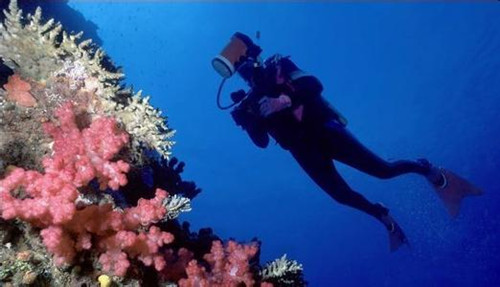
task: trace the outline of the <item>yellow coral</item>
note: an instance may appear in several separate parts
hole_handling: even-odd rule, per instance
[[[103,274],[98,277],[98,282],[100,283],[100,287],[110,287],[112,282],[112,279],[107,275]]]

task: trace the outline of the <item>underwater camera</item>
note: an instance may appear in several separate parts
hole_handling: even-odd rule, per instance
[[[217,97],[217,104],[220,109],[224,110],[236,106],[231,112],[231,114],[237,125],[246,130],[250,130],[256,128],[260,125],[262,120],[259,111],[259,100],[265,95],[269,95],[273,81],[268,70],[261,62],[259,57],[262,49],[251,40],[251,38],[244,34],[237,32],[231,37],[230,41],[219,54],[213,58],[212,63],[213,67],[223,78],[218,90]],[[220,96],[222,88],[226,80],[236,73],[249,85],[250,89],[246,91],[242,89],[231,93],[230,97],[233,103],[227,106],[220,105]]]
[[[254,44],[250,37],[237,31],[231,38],[229,43],[224,48],[219,55],[215,56],[212,62],[212,67],[224,78],[230,78],[235,72],[240,70],[240,68],[246,64],[252,64],[247,62],[257,61],[258,58],[262,50],[258,45]]]

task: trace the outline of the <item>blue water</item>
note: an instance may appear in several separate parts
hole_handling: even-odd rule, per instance
[[[193,211],[181,218],[191,222],[193,229],[209,226],[221,237],[247,241],[257,236],[263,242],[261,258],[263,263],[286,254],[302,263],[310,286],[500,286],[498,262],[500,255],[500,192],[498,176],[500,168],[500,7],[498,3],[462,4],[280,3],[163,3],[69,1],[69,5],[98,27],[97,33],[105,49],[117,65],[122,66],[127,76],[125,82],[152,96],[152,103],[168,114],[170,126],[176,129],[174,155],[186,162],[185,179],[194,180],[204,191],[193,201]],[[413,175],[382,181],[339,164],[339,170],[352,187],[374,201],[381,201],[389,207],[409,237],[412,247],[389,253],[387,233],[380,224],[368,216],[333,201],[307,177],[287,152],[274,145],[264,150],[256,148],[242,131],[234,125],[228,113],[216,109],[215,96],[220,79],[209,63],[236,30],[252,35],[259,30],[262,38],[257,42],[268,56],[277,52],[288,55],[302,68],[317,76],[325,86],[324,96],[350,120],[349,128],[364,143],[384,158],[391,159],[427,157],[432,161],[455,171],[478,185],[486,192],[482,197],[466,199],[459,218],[452,220],[423,178]],[[225,101],[228,91],[242,87],[241,81],[234,79],[226,85]]]

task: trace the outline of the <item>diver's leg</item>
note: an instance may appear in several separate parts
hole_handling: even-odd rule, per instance
[[[403,231],[389,213],[388,209],[379,203],[373,204],[360,194],[352,190],[336,170],[332,160],[317,147],[310,146],[309,148],[305,147],[298,149],[292,150],[292,154],[300,165],[308,174],[327,194],[340,203],[354,208],[373,216],[385,226],[389,234],[391,252],[405,244],[409,243]]]
[[[401,160],[390,162],[384,160],[371,151],[360,142],[343,126],[336,122],[330,122],[326,129],[327,148],[333,158],[339,161],[366,173],[379,178],[386,179],[409,173],[417,173],[423,175],[427,175],[430,170],[430,164],[426,161],[419,161]]]
[[[350,206],[373,216],[380,220],[380,218],[388,213],[388,209],[378,204],[374,204],[369,201],[362,195],[352,190],[337,171],[331,159],[327,156],[314,148],[303,148],[299,150],[292,151],[292,154],[299,164],[313,180],[317,184],[331,197],[339,203]]]

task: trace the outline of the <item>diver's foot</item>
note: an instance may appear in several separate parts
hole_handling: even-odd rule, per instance
[[[391,252],[395,251],[405,244],[409,245],[408,239],[401,228],[397,223],[392,217],[389,213],[380,217],[379,220],[383,223],[387,230],[389,235],[390,246],[390,250]]]
[[[440,171],[444,176],[444,183],[441,185],[431,184],[439,197],[443,202],[448,212],[452,218],[457,217],[459,213],[460,207],[462,201],[466,196],[481,195],[482,191],[466,180],[458,175],[446,169],[442,168],[441,167]]]
[[[447,177],[441,168],[436,167],[432,166],[430,173],[426,176],[427,180],[433,184],[436,187],[440,189],[444,189],[447,187],[448,183]]]
[[[419,162],[424,168],[428,169],[428,173],[424,175],[428,181],[437,188],[442,189],[446,188],[448,181],[442,169],[433,165],[426,159],[418,159],[417,162]]]

